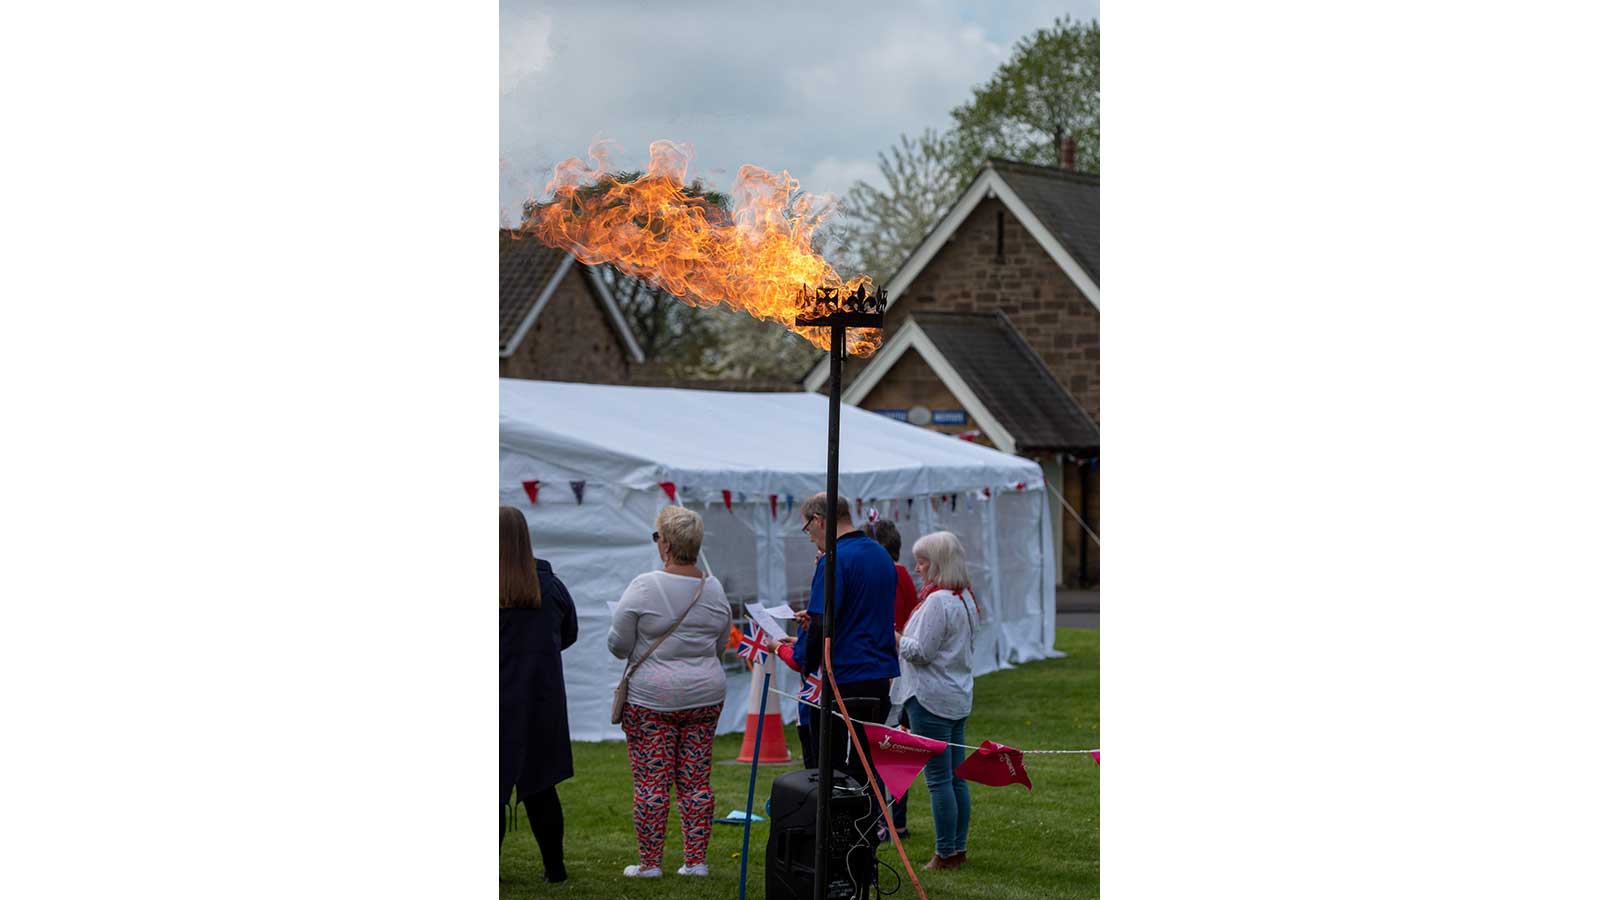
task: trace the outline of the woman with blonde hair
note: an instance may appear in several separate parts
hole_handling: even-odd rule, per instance
[[[634,785],[634,818],[640,861],[623,869],[627,877],[660,877],[670,790],[676,787],[684,846],[684,863],[678,875],[708,876],[706,860],[715,802],[710,780],[712,742],[725,697],[727,683],[719,658],[732,625],[731,609],[720,583],[696,567],[705,528],[698,513],[671,505],[658,513],[653,539],[663,568],[637,576],[624,592],[612,620],[607,646],[614,656],[627,660],[633,671],[621,723],[627,742]]]
[[[935,856],[923,867],[927,869],[957,868],[967,862],[966,847],[971,811],[967,782],[953,774],[966,755],[956,744],[964,743],[966,721],[971,711],[973,690],[972,659],[979,616],[960,540],[951,532],[935,532],[918,539],[912,548],[916,573],[922,582],[918,604],[898,637],[901,676],[896,685],[896,698],[905,705],[913,733],[950,744],[943,753],[930,759],[924,771],[929,792],[935,831]]]

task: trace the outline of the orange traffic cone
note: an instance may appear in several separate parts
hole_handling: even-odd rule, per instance
[[[760,728],[759,764],[788,763],[792,759],[787,746],[779,703],[781,698],[769,689],[776,686],[776,656],[770,653],[763,664],[752,668],[746,725],[738,761],[747,763],[755,759],[757,725],[760,715],[763,674],[771,675],[766,703],[765,719]]]

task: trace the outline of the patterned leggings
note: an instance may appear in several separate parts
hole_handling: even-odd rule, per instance
[[[712,744],[723,703],[710,706],[670,712],[653,711],[630,703],[625,707],[622,723],[628,746],[634,786],[634,821],[642,866],[647,868],[661,865],[669,804],[669,790],[676,784],[684,846],[684,865],[691,866],[705,863],[715,805],[710,779]]]

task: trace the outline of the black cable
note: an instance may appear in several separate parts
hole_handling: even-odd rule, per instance
[[[876,888],[879,897],[887,895],[891,896],[900,890],[902,882],[898,874],[898,870],[892,866],[875,857],[877,865],[887,870],[895,876],[896,880],[896,884],[893,890],[885,891],[882,888],[882,879],[880,874]]]

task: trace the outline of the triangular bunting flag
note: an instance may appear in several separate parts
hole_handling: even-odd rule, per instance
[[[948,745],[944,742],[879,725],[862,723],[862,727],[872,762],[889,793],[897,800],[901,799],[931,757],[944,751]]]
[[[522,484],[531,504],[536,504],[540,481],[538,480],[524,480]]]
[[[586,481],[582,480],[569,482],[578,505],[582,505]]]
[[[785,494],[786,510],[786,515],[792,513],[793,501],[792,495]]]
[[[1032,786],[1023,764],[1022,752],[986,739],[977,751],[968,757],[956,769],[954,774],[958,777],[983,784],[998,787],[1016,783],[1024,784],[1031,792]]]
[[[1097,765],[1100,765],[1100,750],[1092,750],[1089,755],[1093,758]]]
[[[777,516],[777,494],[769,494],[769,504],[771,511],[771,517],[775,520]]]
[[[676,486],[674,482],[666,481],[658,483],[667,495],[671,503],[677,503],[676,490]]]
[[[725,507],[730,513],[732,510],[732,491],[725,489],[721,491],[721,493]]]

